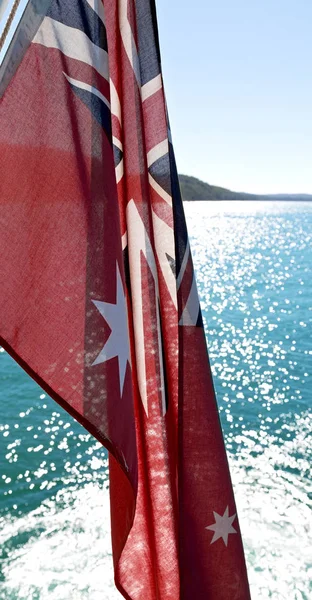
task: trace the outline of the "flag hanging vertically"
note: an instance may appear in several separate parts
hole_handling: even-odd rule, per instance
[[[116,585],[127,600],[246,600],[250,598],[241,537],[207,355],[206,345],[164,99],[154,0],[30,0],[31,24],[24,29],[2,72],[0,119],[0,343],[55,400],[99,439],[110,451],[110,483],[113,549]]]

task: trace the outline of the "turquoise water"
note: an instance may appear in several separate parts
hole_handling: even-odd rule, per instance
[[[197,203],[185,204],[215,383],[243,533],[253,600],[308,600],[312,594],[311,515],[312,493],[310,468],[312,451],[311,436],[312,292],[312,203],[233,202]],[[106,454],[99,444],[37,387],[5,353],[0,352],[0,600],[114,600],[120,597],[112,587]]]

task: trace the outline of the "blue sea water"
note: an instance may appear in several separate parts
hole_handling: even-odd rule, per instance
[[[312,319],[312,203],[294,202],[192,202],[185,205],[216,390],[231,469],[244,541],[253,600],[307,600],[312,597],[311,465]],[[110,543],[106,452],[88,433],[61,409],[2,351],[0,357],[0,600],[114,600],[121,597],[113,588]]]

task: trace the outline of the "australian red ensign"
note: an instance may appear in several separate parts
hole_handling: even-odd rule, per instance
[[[183,211],[164,96],[154,0],[52,0],[15,73],[3,93],[0,106],[0,343],[42,387],[106,446],[110,453],[110,482],[113,554],[117,587],[127,600],[246,600],[250,597],[239,525],[209,365],[204,331]]]

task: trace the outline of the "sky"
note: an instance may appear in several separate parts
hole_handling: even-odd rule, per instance
[[[240,191],[259,193],[312,193],[312,38],[311,34],[312,12],[312,0],[198,0],[156,0],[165,89],[178,168],[179,172],[197,177],[209,183]]]
[[[311,34],[312,14],[312,0],[157,0],[163,72],[169,113],[179,172],[195,176],[215,185],[220,185],[234,190],[259,193],[312,193],[312,38]]]

